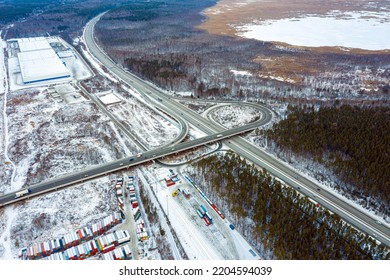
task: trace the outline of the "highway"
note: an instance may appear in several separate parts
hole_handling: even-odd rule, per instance
[[[342,218],[356,228],[374,237],[390,248],[390,230],[388,226],[374,218],[347,201],[342,199],[318,185],[314,182],[302,176],[294,170],[281,162],[262,151],[258,148],[242,138],[237,137],[229,141],[224,141],[225,144],[234,151],[257,165],[265,168],[269,172],[302,193],[309,196]],[[90,51],[100,63],[104,64],[110,71],[124,82],[134,87],[142,93],[147,93],[149,99],[157,100],[157,107],[159,102],[161,107],[169,109],[171,113],[182,118],[208,135],[215,134],[225,130],[219,125],[206,119],[163,93],[151,83],[144,81],[120,67],[105,54],[96,43],[93,34],[93,27],[100,18],[99,15],[89,22],[85,28],[84,41]],[[263,117],[271,119],[271,112],[263,107],[262,111]]]
[[[163,93],[151,83],[144,81],[120,67],[105,54],[95,42],[93,34],[94,26],[99,19],[101,15],[91,20],[87,25],[84,31],[84,41],[89,51],[97,60],[108,68],[118,79],[139,91],[144,96],[145,100],[160,110],[169,114],[181,124],[182,128],[189,124],[203,131],[208,136],[178,144],[176,142],[157,149],[145,152],[141,155],[129,157],[113,162],[92,167],[88,169],[40,183],[30,187],[31,196],[74,184],[132,166],[206,144],[225,139],[224,144],[244,158],[267,170],[271,174],[277,177],[300,192],[310,197],[341,217],[356,228],[373,236],[390,248],[390,231],[387,225],[378,222],[372,217],[350,203],[327,191],[312,181],[304,177],[288,166],[265,153],[241,137],[226,139],[231,137],[253,129],[268,122],[272,116],[271,111],[264,107],[257,105],[262,114],[262,118],[256,122],[242,127],[226,130],[218,124],[201,116]],[[12,203],[23,198],[15,199],[15,192],[0,197],[0,206]]]
[[[245,126],[224,131],[223,133],[216,133],[200,138],[194,140],[176,144],[175,143],[134,155],[112,162],[94,166],[92,166],[86,169],[36,184],[28,187],[31,192],[27,197],[35,196],[61,188],[83,182],[90,179],[106,175],[110,173],[134,166],[173,154],[191,149],[238,135],[244,132],[253,130],[257,126],[264,124],[269,121],[269,118],[263,117],[255,123],[250,124]],[[5,206],[27,198],[26,197],[22,197],[15,199],[15,192],[12,192],[0,197],[0,206]]]

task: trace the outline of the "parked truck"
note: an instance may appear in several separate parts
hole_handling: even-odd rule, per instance
[[[176,197],[179,193],[179,190],[176,190],[172,192],[172,197]]]

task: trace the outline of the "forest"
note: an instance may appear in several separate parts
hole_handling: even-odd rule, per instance
[[[8,26],[3,35],[6,39],[22,37],[44,36],[53,35],[59,35],[64,39],[70,43],[82,33],[82,29],[88,20],[102,12],[111,9],[124,2],[121,0],[115,1],[111,0],[107,1],[101,0],[88,0],[84,1],[78,0],[66,0],[62,1],[46,0],[42,1],[38,0],[27,1],[9,0],[0,5],[0,26],[12,23],[12,26]]]
[[[349,106],[329,107],[323,107],[316,110],[312,107],[299,108],[290,106],[288,118],[274,125],[270,130],[260,132],[270,146],[274,141],[279,149],[292,152],[308,159],[312,159],[324,165],[335,173],[344,184],[340,184],[336,187],[355,198],[359,199],[364,207],[376,209],[386,217],[390,216],[390,195],[389,191],[390,183],[390,111],[389,107],[369,108],[362,108]]]
[[[8,1],[0,2],[0,25],[9,23],[20,19],[29,15],[33,13],[41,10],[47,7],[48,5],[53,4],[54,0],[26,0],[24,1],[10,0]]]
[[[204,0],[197,1],[183,0],[168,0],[170,1],[133,2],[110,11],[102,17],[95,28],[99,43],[112,58],[132,72],[157,84],[162,88],[175,91],[193,91],[195,96],[204,98],[247,99],[273,99],[294,104],[322,104],[340,99],[342,103],[361,104],[388,104],[388,89],[390,56],[385,53],[334,52],[330,51],[316,52],[303,48],[283,47],[272,43],[227,36],[216,36],[196,28],[205,18],[200,12],[211,5],[216,1]],[[247,74],[236,74],[236,70],[245,72]]]
[[[276,124],[268,131],[263,130],[259,133],[271,147],[275,142],[278,148],[286,152],[292,152],[308,159],[313,159],[331,169],[344,183],[337,187],[361,202],[364,207],[376,209],[386,217],[390,216],[390,172],[390,115],[390,107],[366,108],[353,107],[344,105],[336,107],[322,107],[316,110],[312,106],[300,108],[290,106],[288,117]]]
[[[337,214],[333,214],[323,208],[316,205],[290,187],[282,185],[279,181],[269,175],[266,170],[260,170],[232,152],[228,152],[204,158],[192,164],[188,170],[197,183],[211,200],[215,202],[230,221],[234,221],[239,232],[261,252],[263,258],[270,259],[321,259],[325,260],[346,259],[390,259],[390,255],[385,247],[377,244],[369,236],[359,232],[341,220]]]

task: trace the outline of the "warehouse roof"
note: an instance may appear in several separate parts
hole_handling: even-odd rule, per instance
[[[57,55],[54,50],[50,46],[50,49],[44,49],[32,51],[18,53],[18,57],[20,65],[21,72],[23,79],[24,83],[28,83],[40,81],[65,77],[70,77],[70,72]]]
[[[21,52],[35,51],[40,50],[47,49],[51,49],[51,47],[46,38],[42,37],[35,37],[31,38],[23,38],[17,39],[20,51]]]

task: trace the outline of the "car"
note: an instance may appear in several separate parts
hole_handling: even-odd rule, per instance
[[[249,251],[255,258],[256,254],[251,248]]]
[[[120,163],[120,166],[123,166],[123,163]]]
[[[319,188],[316,189],[319,191],[321,191],[321,189]]]
[[[130,162],[134,160],[134,158],[132,158],[129,160]]]
[[[153,157],[156,157],[156,154],[154,154]]]
[[[376,220],[376,223],[380,225],[383,223],[379,220]]]

